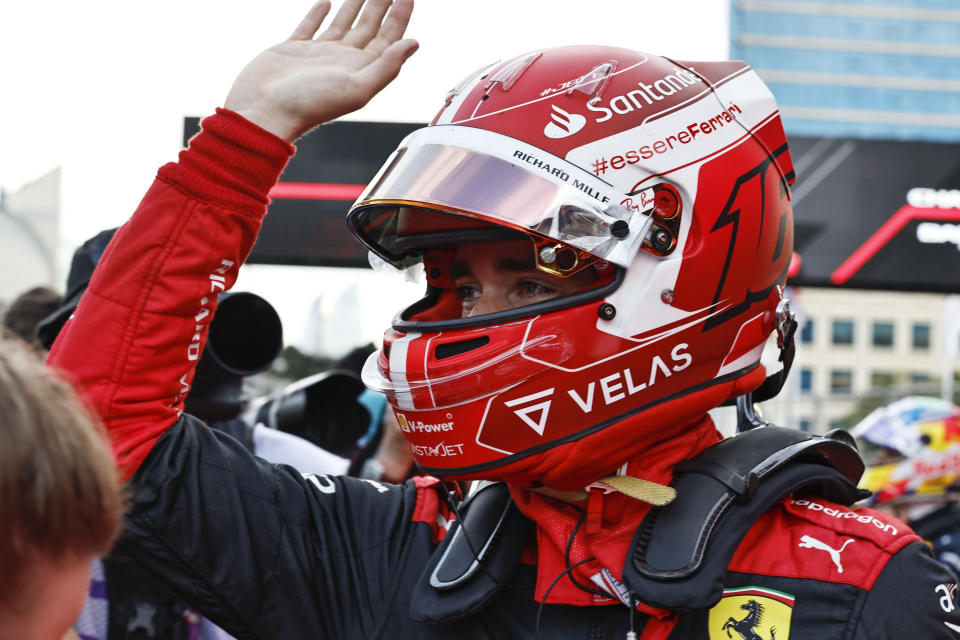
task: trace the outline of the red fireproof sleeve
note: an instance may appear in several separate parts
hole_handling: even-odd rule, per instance
[[[131,219],[119,229],[101,259],[76,310],[53,346],[47,362],[70,376],[91,408],[99,414],[107,429],[124,478],[130,478],[161,434],[178,419],[217,304],[217,296],[234,285],[238,270],[252,248],[268,205],[267,193],[276,182],[295,148],[232,112],[221,109],[203,121],[202,128],[176,162],[164,165]]]

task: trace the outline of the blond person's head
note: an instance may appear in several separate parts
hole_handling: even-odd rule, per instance
[[[120,530],[124,503],[118,477],[102,428],[79,401],[69,384],[57,377],[26,346],[12,340],[0,340],[0,577],[0,640],[11,638],[59,639],[68,629],[81,609],[89,583],[90,560],[109,551]]]

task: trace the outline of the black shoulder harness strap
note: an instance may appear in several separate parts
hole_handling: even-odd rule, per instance
[[[455,621],[478,612],[499,592],[499,587],[512,579],[533,523],[521,514],[514,503],[505,483],[499,482],[487,484],[472,494],[460,508],[464,520],[455,522],[428,562],[416,584],[411,602],[411,615],[414,620],[430,623]]]
[[[801,490],[847,506],[865,496],[855,487],[865,467],[851,443],[832,437],[816,437],[797,430],[773,426],[765,426],[726,439],[676,467],[673,485],[677,490],[677,497],[671,504],[651,509],[635,535],[623,572],[624,582],[640,601],[665,609],[706,609],[719,602],[727,568],[736,548],[760,515],[781,498]]]

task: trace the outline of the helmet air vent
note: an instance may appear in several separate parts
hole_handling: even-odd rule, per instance
[[[484,88],[484,93],[489,94],[494,85],[499,83],[503,91],[509,91],[515,83],[523,74],[543,53],[535,52],[512,61],[506,64],[491,77],[487,82]]]
[[[435,352],[435,356],[438,360],[455,356],[486,345],[490,342],[490,338],[486,335],[466,340],[441,344],[436,347]]]
[[[589,101],[598,98],[609,80],[611,73],[617,68],[617,61],[611,60],[593,68],[593,69],[579,78],[576,82],[574,86],[567,90],[567,96],[576,91],[587,95]]]

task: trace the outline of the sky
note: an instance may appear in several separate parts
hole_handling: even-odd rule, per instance
[[[169,0],[149,3],[138,0],[51,0],[44,2],[13,0],[0,5],[0,186],[9,193],[56,168],[61,167],[61,252],[68,257],[76,246],[100,230],[121,224],[132,213],[160,165],[175,159],[181,143],[184,116],[205,116],[221,105],[236,73],[258,52],[286,38],[309,8],[310,1]],[[420,41],[420,50],[408,61],[398,79],[350,119],[409,122],[427,121],[438,109],[446,92],[476,68],[529,50],[565,44],[612,44],[688,60],[716,60],[728,57],[729,0],[471,0],[418,0],[407,35]],[[308,312],[321,294],[327,307],[350,282],[358,282],[362,294],[378,288],[371,274],[352,271],[246,266],[235,288],[260,293],[274,304],[283,319],[288,343],[300,343]],[[367,315],[380,326],[397,310],[392,297]],[[393,286],[391,290],[406,296],[406,288]]]

